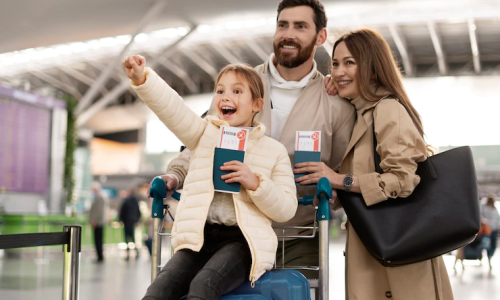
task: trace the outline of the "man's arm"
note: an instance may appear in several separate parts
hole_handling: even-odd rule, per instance
[[[191,156],[191,151],[186,148],[180,153],[178,157],[172,160],[168,165],[166,175],[170,175],[175,177],[178,181],[177,187],[174,187],[174,189],[182,189],[185,178],[187,174],[189,168],[189,164]]]

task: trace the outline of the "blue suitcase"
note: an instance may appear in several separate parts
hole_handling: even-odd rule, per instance
[[[248,281],[244,283],[234,290],[220,299],[229,300],[246,299],[248,298],[238,298],[242,295],[250,295],[254,294],[261,295],[266,299],[271,300],[310,300],[310,286],[308,280],[299,272],[295,270],[278,270],[267,272],[255,282],[255,286],[253,289]],[[263,298],[254,298],[258,300]]]

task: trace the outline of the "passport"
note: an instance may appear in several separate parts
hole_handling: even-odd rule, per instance
[[[243,162],[244,160],[245,151],[235,150],[220,148],[215,148],[214,160],[213,173],[213,178],[214,190],[218,192],[229,193],[240,193],[240,183],[236,182],[232,183],[227,183],[220,177],[230,173],[234,171],[224,171],[220,169],[223,164],[230,161],[238,161]]]
[[[295,151],[294,160],[294,165],[298,163],[309,162],[320,162],[321,160],[321,152],[313,151]],[[307,173],[302,173],[298,174],[294,174],[295,179],[303,176],[309,174]],[[316,186],[316,184],[307,184],[309,185],[304,185],[307,186]],[[302,186],[301,184],[297,182],[296,185],[298,186]]]

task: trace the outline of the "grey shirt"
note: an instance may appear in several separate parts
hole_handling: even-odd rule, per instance
[[[91,223],[94,222],[96,223],[96,226],[102,226],[106,224],[107,223],[107,219],[108,203],[107,197],[101,194],[97,194],[91,206],[89,214],[89,220]]]
[[[210,206],[209,211],[207,217],[207,223],[212,224],[219,224],[229,226],[236,226],[237,223],[234,204],[233,199],[233,194],[228,193],[214,192],[214,198]]]

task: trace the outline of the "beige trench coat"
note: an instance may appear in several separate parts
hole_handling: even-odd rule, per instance
[[[357,108],[357,119],[347,151],[342,162],[340,170],[341,174],[351,173],[358,176],[361,191],[367,205],[373,205],[389,198],[404,197],[409,196],[421,179],[415,174],[417,163],[426,159],[426,146],[405,109],[399,102],[393,99],[384,99],[374,103],[366,101],[358,97],[350,102]],[[348,235],[345,254],[346,266],[346,300],[380,300],[384,299],[405,300],[452,300],[453,296],[447,272],[442,257],[400,267],[385,267],[378,263],[368,252],[351,226],[348,225]],[[377,150],[381,158],[381,167],[384,172],[383,176],[376,173],[373,158],[373,122],[375,118],[375,129],[378,143]],[[383,90],[379,89],[378,93],[383,94]]]

